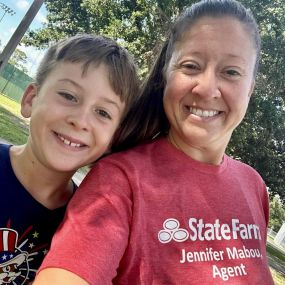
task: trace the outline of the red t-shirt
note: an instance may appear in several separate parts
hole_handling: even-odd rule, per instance
[[[202,163],[193,160],[175,148],[164,139],[159,139],[153,142],[122,153],[114,154],[103,159],[95,166],[70,202],[64,224],[59,229],[53,240],[52,247],[41,268],[57,267],[69,270],[94,285],[118,284],[127,285],[143,284],[148,285],[195,284],[274,285],[268,266],[266,254],[266,230],[268,219],[268,199],[264,182],[255,170],[244,164],[225,156],[222,165],[216,166]]]

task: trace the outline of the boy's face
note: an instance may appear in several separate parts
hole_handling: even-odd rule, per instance
[[[82,76],[82,63],[59,63],[50,73],[39,90],[35,85],[30,85],[27,89],[22,100],[22,113],[24,117],[31,117],[30,124],[30,135],[27,146],[34,157],[42,164],[49,168],[59,171],[74,171],[80,167],[93,162],[105,153],[108,149],[113,136],[120,122],[125,107],[119,96],[113,91],[108,78],[108,71],[106,66],[102,64],[96,67],[90,65],[86,74]]]

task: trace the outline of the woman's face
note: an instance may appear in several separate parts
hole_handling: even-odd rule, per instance
[[[182,150],[192,156],[192,150],[200,152],[219,153],[223,154],[233,131],[239,124],[244,117],[254,85],[254,69],[256,58],[256,52],[251,37],[248,33],[246,27],[237,20],[229,17],[216,18],[210,17],[202,17],[184,35],[182,40],[176,45],[168,67],[166,71],[166,84],[164,94],[164,108],[170,124],[170,136]],[[197,156],[197,160],[205,160]]]

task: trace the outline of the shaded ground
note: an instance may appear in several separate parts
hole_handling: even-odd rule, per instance
[[[270,267],[274,269],[278,272],[285,277],[285,261],[270,253],[268,249],[267,252],[267,254]],[[285,249],[282,248],[274,244],[274,242],[269,239],[268,238],[268,242],[272,248],[273,247],[276,250],[283,254],[285,257]]]
[[[281,274],[285,277],[285,264],[277,258],[276,257],[269,254],[267,254],[270,267],[271,267]]]

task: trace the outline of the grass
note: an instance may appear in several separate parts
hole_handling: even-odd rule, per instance
[[[15,116],[20,117],[21,117],[20,109],[20,105],[19,103],[4,95],[0,93],[0,105],[6,109],[8,111],[14,114]]]
[[[26,142],[28,135],[28,121],[20,116],[20,105],[16,102],[7,97],[0,95],[0,130],[1,138],[13,144],[23,144]]]
[[[273,238],[270,236],[268,236],[267,241],[267,253],[268,257],[271,257],[271,261],[272,259],[277,266],[274,266],[275,268],[270,267],[271,272],[275,283],[275,285],[284,285],[285,283],[285,274],[282,273],[282,270],[276,270],[276,269],[285,268],[285,255],[283,251],[279,250],[280,249],[276,246],[275,246]]]
[[[285,283],[285,276],[278,272],[272,268],[270,268],[271,273],[273,277],[275,285],[284,285]]]
[[[267,252],[279,259],[281,261],[285,263],[285,255],[280,251],[274,247],[269,243],[267,243]]]
[[[276,246],[274,246],[273,240],[272,238],[268,236],[267,249],[267,253],[268,257],[270,257],[272,262],[274,262],[274,267],[275,268],[271,267],[270,268],[274,281],[275,285],[284,285],[285,283],[285,276],[283,273],[282,275],[282,270],[277,271],[276,269],[285,268],[285,256],[283,252],[279,250]],[[277,268],[276,266],[277,264]]]

